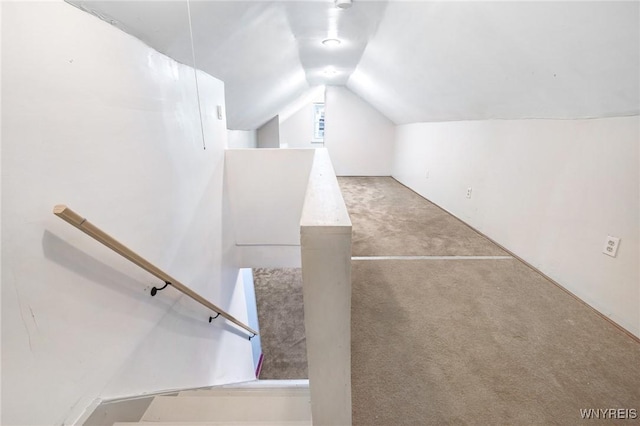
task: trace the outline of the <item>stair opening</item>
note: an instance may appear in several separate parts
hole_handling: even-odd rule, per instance
[[[262,380],[279,380],[308,379],[308,375],[302,280],[302,270],[298,268],[254,268],[252,279],[254,284],[258,321],[260,325],[260,330],[263,358],[262,367],[258,378]]]

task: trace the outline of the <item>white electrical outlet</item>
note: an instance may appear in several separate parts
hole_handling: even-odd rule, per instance
[[[222,120],[223,116],[223,112],[222,107],[223,106],[219,105],[217,107],[217,118],[220,120]]]
[[[466,193],[466,198],[471,198],[472,192],[472,187],[468,187]]]
[[[618,249],[620,240],[621,239],[616,237],[608,236],[605,242],[604,248],[603,249],[603,253],[609,256],[614,257],[616,256]]]
[[[429,169],[427,169],[425,173],[425,178],[428,179],[429,179]]]

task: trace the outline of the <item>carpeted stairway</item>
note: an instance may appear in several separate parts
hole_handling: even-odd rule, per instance
[[[581,409],[635,409],[640,416],[640,344],[592,310],[455,218],[390,178],[340,178],[339,182],[353,223],[353,256],[359,260],[352,260],[352,393],[354,425],[497,424],[581,424]],[[393,258],[371,260],[372,255]],[[634,424],[637,420],[620,420],[624,424]],[[415,256],[403,261],[395,256]]]
[[[284,380],[289,379],[308,379],[307,365],[301,268],[281,268],[277,269],[263,268],[258,268],[253,270],[258,317],[260,328],[262,350],[264,357],[260,379]]]

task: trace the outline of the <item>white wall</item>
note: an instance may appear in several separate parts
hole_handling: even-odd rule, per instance
[[[253,275],[253,270],[250,268],[242,268],[238,277],[238,283],[242,285],[244,290],[247,307],[247,320],[246,324],[251,328],[255,330],[260,330],[257,311],[257,305]],[[261,336],[258,334],[251,339],[252,352],[253,358],[253,364],[254,370],[257,370],[262,353],[261,344]]]
[[[524,259],[635,335],[640,336],[640,311],[639,236],[640,232],[639,187],[640,118],[632,117],[563,121],[541,120],[485,121],[411,124],[398,127],[393,177],[465,221]],[[601,253],[607,235],[621,237],[617,259]],[[465,197],[466,187],[473,187],[471,200]]]
[[[393,148],[395,127],[393,123],[348,89],[344,87],[327,86],[325,102],[325,146],[328,150],[336,173],[340,176],[390,176],[393,158]]]
[[[305,197],[300,226],[302,245],[304,315],[311,400],[312,417],[315,424],[326,425],[350,425],[352,420],[351,397],[351,247],[352,225],[327,150],[318,148],[315,153]]]
[[[309,91],[308,96],[304,99],[305,103],[295,105],[297,109],[287,114],[280,114],[280,143],[281,147],[297,148],[321,148],[325,144],[322,142],[313,142],[314,132],[314,103],[324,103],[324,87],[320,86]]]
[[[244,267],[299,265],[300,230],[299,225],[310,171],[315,150],[299,149],[262,149],[244,150],[227,150],[225,164],[226,182],[228,189],[236,244],[248,248],[240,251],[247,256],[241,257],[240,264]]]
[[[226,146],[231,149],[253,148],[257,148],[257,132],[254,130],[247,131],[241,130],[227,130],[227,137],[228,141]]]
[[[279,123],[279,118],[280,117],[276,116],[261,126],[257,131],[257,148],[280,148]]]
[[[311,148],[322,147],[324,143],[313,143],[314,129],[314,105],[312,103],[304,106],[285,121],[280,123],[280,141],[282,147],[295,148]]]
[[[199,75],[207,149],[203,151],[193,70],[165,57],[125,33],[61,1],[42,2],[2,2],[2,40],[2,424],[58,424],[74,421],[96,397],[108,398],[169,389],[253,379],[250,341],[225,322],[207,323],[208,313],[170,288],[151,298],[148,290],[159,281],[51,214],[54,204],[65,203],[157,265],[241,319],[247,315],[243,291],[235,286],[238,270],[233,264],[227,203],[223,195],[223,165],[226,136],[225,122],[214,118],[217,105],[224,105],[224,84],[203,73]]]

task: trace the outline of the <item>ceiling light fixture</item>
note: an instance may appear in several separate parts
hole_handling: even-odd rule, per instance
[[[338,39],[334,38],[329,38],[322,41],[322,44],[328,47],[336,47],[340,45],[341,43],[342,42]]]
[[[338,72],[335,67],[331,66],[327,66],[323,71],[323,73],[327,76],[334,76],[338,74]]]
[[[346,9],[351,7],[352,5],[352,0],[335,0],[335,3],[336,7],[343,9]]]

